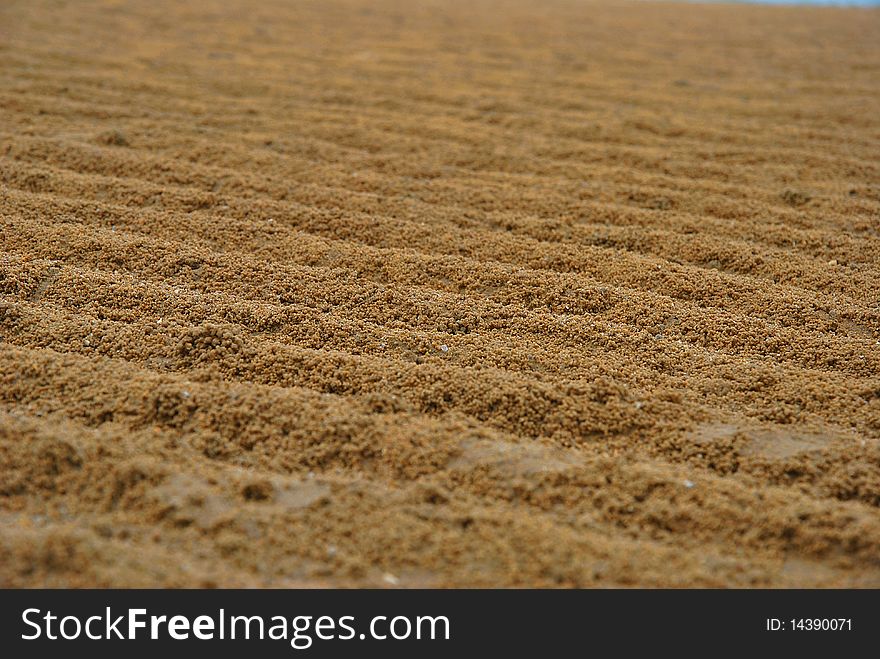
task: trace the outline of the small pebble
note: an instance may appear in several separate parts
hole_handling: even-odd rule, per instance
[[[395,576],[389,573],[385,573],[382,580],[391,585],[395,585],[399,584],[399,579]]]
[[[684,480],[683,484],[684,484],[685,487],[689,489],[693,488],[695,484],[692,481],[688,480]]]
[[[440,346],[440,350],[445,353],[446,351],[447,353],[449,349],[447,345],[446,346],[445,344]]]
[[[838,261],[837,259],[833,259],[828,261],[828,265],[831,266],[836,266],[838,265]]]

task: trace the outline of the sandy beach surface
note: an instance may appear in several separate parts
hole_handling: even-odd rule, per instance
[[[753,587],[880,585],[880,10],[540,0],[80,2],[22,1],[0,3],[0,586]]]

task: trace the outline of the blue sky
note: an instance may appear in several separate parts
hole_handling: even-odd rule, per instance
[[[799,4],[808,5],[856,6],[880,6],[880,0],[720,0],[722,1],[745,2],[760,4],[789,5],[795,5]]]

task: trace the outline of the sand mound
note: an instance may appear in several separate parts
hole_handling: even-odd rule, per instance
[[[878,11],[546,1],[114,2],[3,2],[0,14],[0,585],[9,586],[830,586],[880,586],[880,53]]]

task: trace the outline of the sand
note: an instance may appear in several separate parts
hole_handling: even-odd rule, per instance
[[[880,11],[544,0],[285,2],[21,2],[0,4],[0,586],[759,587],[880,587]]]

